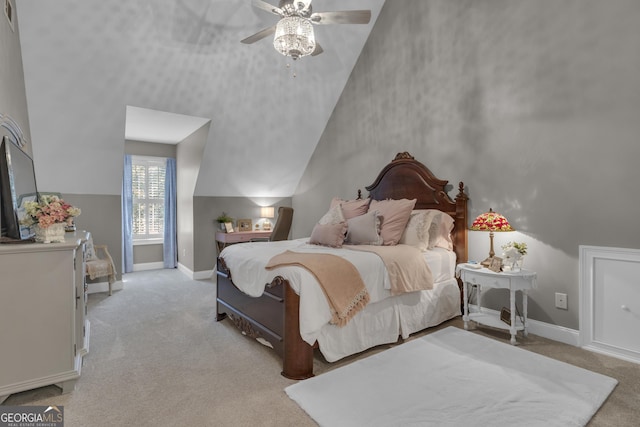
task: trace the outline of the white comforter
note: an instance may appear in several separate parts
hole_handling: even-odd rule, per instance
[[[258,298],[264,291],[265,285],[269,283],[277,276],[281,276],[289,282],[295,292],[300,295],[300,333],[303,340],[312,345],[318,338],[322,327],[331,321],[331,312],[325,296],[314,276],[304,268],[293,266],[267,270],[263,267],[274,256],[287,250],[310,253],[329,253],[342,257],[350,262],[357,268],[370,295],[370,305],[390,296],[390,282],[383,261],[375,253],[348,250],[344,248],[336,249],[306,243],[308,238],[276,242],[260,242],[246,243],[228,246],[222,251],[221,255],[230,271],[234,284],[245,293]],[[452,278],[455,265],[455,256],[443,250],[447,254],[425,255],[434,277],[436,283],[445,277]]]

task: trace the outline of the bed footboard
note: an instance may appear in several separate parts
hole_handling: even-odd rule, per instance
[[[244,334],[253,338],[260,338],[270,343],[276,353],[283,358],[283,368],[282,375],[291,379],[301,380],[313,376],[313,347],[301,339],[299,332],[299,297],[291,288],[286,280],[279,276],[272,282],[266,285],[264,294],[257,298],[246,295],[234,285],[229,271],[222,258],[217,259],[217,297],[216,301],[217,309],[216,321],[220,321],[228,317]]]

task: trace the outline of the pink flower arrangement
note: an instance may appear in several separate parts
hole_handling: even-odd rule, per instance
[[[25,213],[24,217],[19,221],[24,225],[32,225],[37,224],[42,228],[46,228],[57,223],[65,223],[70,226],[73,221],[73,218],[81,214],[81,210],[69,204],[57,196],[41,196],[39,202],[35,201],[28,201],[24,203]]]

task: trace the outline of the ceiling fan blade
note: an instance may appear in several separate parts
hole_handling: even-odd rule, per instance
[[[255,7],[277,15],[282,16],[284,15],[284,12],[280,8],[273,5],[262,0],[252,0],[252,5]]]
[[[371,10],[344,10],[346,11],[312,13],[310,19],[312,23],[321,25],[332,24],[367,24],[370,22],[371,14]]]
[[[316,42],[316,46],[314,50],[311,54],[311,56],[316,56],[324,52],[323,48],[321,47],[319,43]]]
[[[253,35],[241,40],[241,43],[247,44],[251,44],[260,40],[270,35],[274,34],[276,30],[276,26],[274,24],[274,26],[264,29]]]

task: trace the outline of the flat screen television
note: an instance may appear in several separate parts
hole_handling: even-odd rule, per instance
[[[34,201],[38,200],[34,164],[32,158],[9,140],[8,136],[4,136],[0,148],[0,203],[2,207],[0,211],[0,223],[3,237],[21,240],[31,239],[34,235],[32,227],[20,224],[20,219],[25,215],[24,202],[29,201]]]

